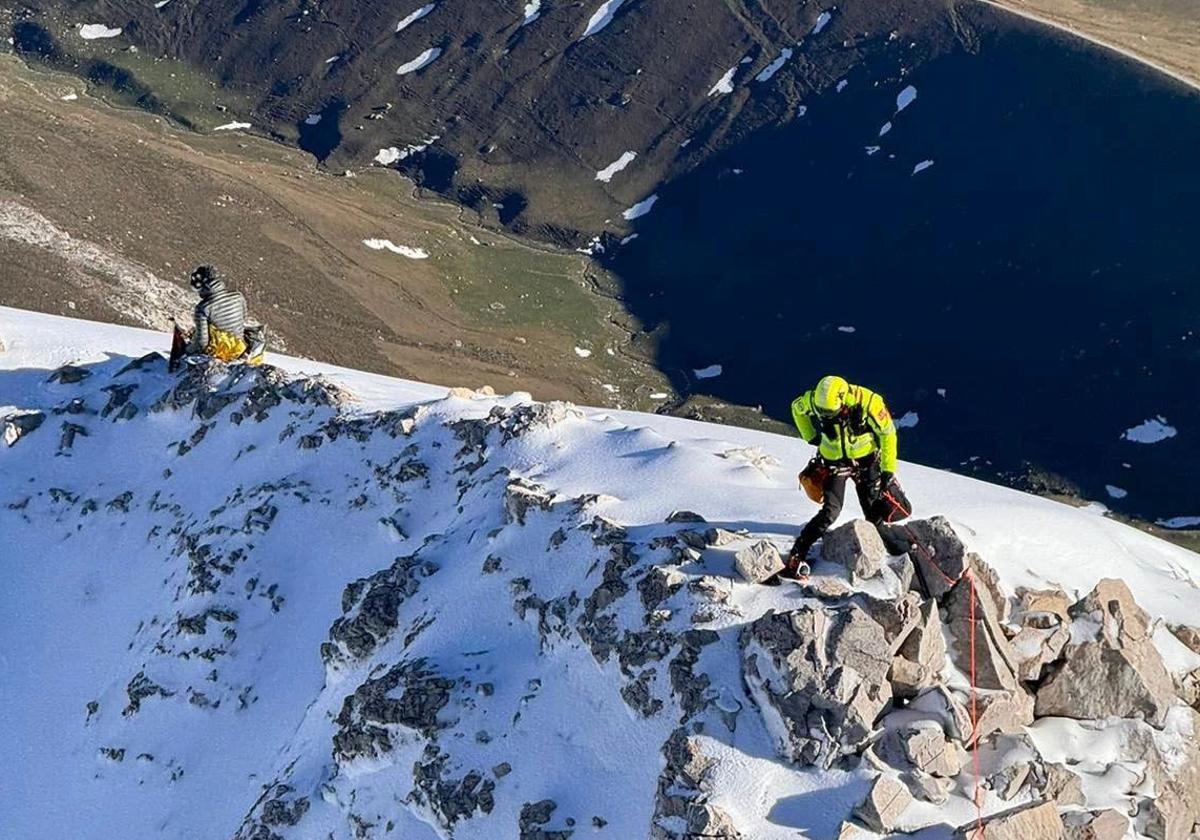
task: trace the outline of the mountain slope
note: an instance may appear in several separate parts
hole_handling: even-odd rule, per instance
[[[6,678],[0,685],[0,734],[19,754],[0,769],[7,836],[490,838],[738,836],[762,838],[833,835],[879,773],[854,753],[824,769],[782,759],[768,667],[771,617],[822,608],[834,623],[908,600],[894,574],[850,582],[841,568],[819,563],[812,588],[765,589],[736,579],[733,552],[762,537],[784,546],[811,511],[792,483],[811,451],[797,440],[675,419],[465,393],[281,358],[281,368],[249,369],[200,364],[175,377],[165,373],[154,333],[0,309],[0,412],[8,444],[0,450],[0,524],[6,540],[0,634]],[[1193,624],[1200,558],[1101,516],[915,465],[901,472],[920,514],[945,514],[998,574],[1002,591],[1061,586],[1075,599],[1109,575],[1121,577],[1154,620],[1153,640],[1178,680],[1200,663],[1165,627]],[[1188,710],[1177,701],[1156,728],[1134,718],[1069,736],[1072,721],[1044,716],[1029,732],[1048,762],[1089,758],[1080,772],[1092,803],[1138,809],[1138,828],[1153,831],[1145,795],[1124,772],[1137,745],[1180,754],[1156,779],[1163,802],[1188,757]],[[898,826],[935,835],[973,818],[970,772],[964,771],[945,804],[914,803]],[[990,739],[984,766],[998,770],[1029,746],[1016,734]],[[987,812],[1037,796],[1025,788],[1009,803],[988,780]],[[962,672],[947,664],[947,684],[960,691]]]

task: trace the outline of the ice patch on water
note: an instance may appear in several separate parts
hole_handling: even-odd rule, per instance
[[[847,87],[848,81],[842,78],[837,84],[836,88],[836,92],[840,93]]]
[[[313,126],[319,124],[322,119],[322,115],[318,113],[310,113],[306,118],[304,122],[307,125]]]
[[[395,30],[397,33],[402,31],[415,22],[429,14],[435,7],[437,3],[431,3],[417,9],[399,22]]]
[[[893,126],[892,122],[888,121],[880,128],[878,136],[882,137],[889,133],[892,130]]]
[[[597,33],[606,27],[612,20],[618,10],[626,0],[605,0],[593,15],[579,40],[585,39]]]
[[[778,57],[765,68],[755,77],[758,82],[766,82],[776,74],[793,55],[793,50],[789,48],[784,48]]]
[[[541,0],[531,0],[524,5],[524,17],[521,25],[524,26],[531,24],[540,17]]]
[[[1128,493],[1125,489],[1112,485],[1106,485],[1105,488],[1108,495],[1114,499],[1121,499],[1126,497]]]
[[[80,27],[79,32],[80,37],[86,40],[91,40],[112,38],[121,34],[123,30],[120,28],[111,28],[103,24],[85,24]]]
[[[1182,516],[1157,520],[1157,524],[1163,527],[1173,529],[1180,529],[1200,527],[1200,516]]]
[[[811,34],[815,35],[820,33],[828,24],[832,18],[832,13],[829,11],[823,11],[819,16],[812,30]]]
[[[1167,419],[1160,414],[1155,418],[1147,420],[1142,423],[1127,430],[1122,434],[1121,439],[1144,444],[1150,444],[1157,443],[1177,435],[1177,429],[1169,425]]]
[[[430,256],[425,250],[402,245],[398,245],[387,239],[364,239],[363,244],[367,247],[374,250],[384,250],[413,259],[426,259]]]
[[[912,174],[915,175],[933,166],[935,162],[932,160],[924,160],[915,166]]]
[[[856,332],[856,328],[854,326],[844,325],[837,328],[838,331],[844,333],[851,334]]]
[[[912,428],[917,426],[919,422],[919,414],[915,411],[909,411],[894,421],[897,428]]]
[[[630,221],[639,218],[648,214],[651,210],[658,199],[657,193],[652,195],[641,201],[624,211],[622,215],[625,220]]]
[[[614,175],[623,170],[637,157],[636,152],[630,151],[626,151],[615,161],[596,173],[595,179],[607,183],[611,182]]]
[[[896,99],[896,112],[898,113],[910,105],[917,97],[917,89],[910,84],[899,93]]]
[[[723,367],[719,364],[714,364],[701,369],[694,369],[693,373],[697,379],[706,379],[718,377],[723,373]]]
[[[397,70],[397,75],[403,75],[418,71],[430,64],[439,57],[442,51],[440,47],[434,47],[425,51],[409,62],[400,66]]]
[[[877,145],[873,145],[865,147],[866,154],[869,156],[873,155],[877,153],[881,150],[881,147]]]

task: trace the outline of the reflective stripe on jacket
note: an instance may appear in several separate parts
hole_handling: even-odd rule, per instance
[[[820,456],[830,461],[840,461],[863,458],[878,450],[881,458],[880,467],[884,472],[895,472],[897,460],[897,440],[895,424],[882,396],[862,386],[850,385],[840,414],[831,418],[824,418],[812,407],[813,391],[805,392],[792,403],[793,420],[802,438],[809,443],[819,443]]]

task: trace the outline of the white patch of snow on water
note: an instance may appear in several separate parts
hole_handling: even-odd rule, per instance
[[[698,379],[706,379],[718,377],[723,374],[723,367],[719,364],[714,364],[701,369],[694,369],[693,374]]]
[[[940,396],[944,398],[947,396],[947,389],[943,388],[937,388],[936,393]]]
[[[402,245],[398,245],[387,239],[364,239],[363,244],[367,247],[374,250],[384,250],[416,260],[422,259],[426,259],[430,256],[425,250]]]
[[[428,146],[440,139],[440,135],[431,135],[419,144],[412,144],[403,148],[391,147],[381,149],[374,159],[376,163],[386,166],[406,158],[411,155],[426,150]]]
[[[842,78],[837,84],[836,88],[836,92],[839,93],[843,91],[848,85],[848,81]]]
[[[896,112],[898,113],[910,105],[917,97],[917,89],[910,84],[899,93],[896,99]]]
[[[609,184],[615,174],[625,169],[637,156],[636,152],[630,151],[626,151],[615,161],[596,173],[595,179]]]
[[[399,22],[395,30],[397,33],[402,31],[415,22],[429,14],[435,7],[437,3],[431,3],[417,9]]]
[[[588,23],[586,28],[579,40],[583,40],[599,32],[611,23],[616,13],[626,0],[605,0],[592,16]]]
[[[158,277],[146,267],[97,244],[76,238],[36,211],[14,201],[0,200],[0,241],[7,240],[43,250],[65,261],[74,269],[72,282],[104,302],[115,312],[154,329],[169,329],[171,318],[175,313],[190,311],[194,303],[183,288]]]
[[[1200,527],[1200,516],[1181,516],[1177,517],[1156,520],[1159,526],[1171,529],[1183,529]]]
[[[587,358],[592,355],[592,351],[588,349],[577,346],[574,349],[575,354],[581,358]]]
[[[708,93],[709,97],[720,94],[728,94],[733,92],[734,87],[733,80],[739,65],[734,65],[721,77]]]
[[[310,113],[306,118],[304,122],[307,125],[313,126],[319,124],[322,119],[322,115],[319,113]]]
[[[541,0],[531,0],[525,4],[523,20],[521,25],[524,26],[531,24],[540,17]]]
[[[793,55],[793,50],[789,48],[784,48],[778,57],[765,68],[755,77],[758,82],[767,82],[776,74]]]
[[[878,136],[882,137],[889,133],[892,129],[893,125],[891,121],[888,121],[880,128]]]
[[[620,245],[624,246],[639,238],[639,233],[634,233],[625,237],[620,240]]]
[[[838,331],[844,333],[851,334],[856,332],[856,327],[848,325],[838,326],[837,329]]]
[[[622,215],[624,219],[630,221],[639,218],[648,214],[651,210],[658,199],[658,194],[654,194],[624,211]]]
[[[235,121],[215,127],[213,131],[227,131],[248,129],[253,126],[247,122],[239,122]]]
[[[434,61],[441,55],[442,51],[441,47],[434,47],[425,51],[412,60],[400,66],[397,70],[397,75],[404,75],[418,71],[422,69]]]
[[[919,422],[919,414],[915,411],[909,411],[894,421],[897,428],[912,428],[917,426]]]
[[[881,147],[877,145],[873,145],[865,147],[866,154],[870,156],[878,153],[881,149]]]
[[[1121,439],[1143,444],[1150,444],[1157,443],[1177,435],[1177,429],[1169,425],[1166,418],[1160,415],[1127,430],[1121,435]]]
[[[915,166],[912,174],[915,175],[933,166],[935,162],[932,160],[924,160]]]
[[[79,33],[80,37],[86,40],[106,39],[115,37],[121,34],[123,30],[120,28],[111,28],[103,24],[84,24],[79,29]]]
[[[1105,485],[1105,490],[1110,497],[1114,499],[1121,499],[1126,497],[1129,493],[1125,489],[1112,485]]]
[[[814,35],[819,34],[828,24],[832,18],[832,13],[829,11],[823,11],[819,16],[811,32]]]

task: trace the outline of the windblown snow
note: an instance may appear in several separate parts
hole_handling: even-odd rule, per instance
[[[616,13],[626,0],[605,0],[593,14],[579,40],[583,40],[598,33],[611,23]]]
[[[427,259],[430,255],[423,249],[417,248],[405,245],[398,245],[387,239],[372,238],[363,240],[363,244],[367,247],[373,250],[384,250],[413,259]]]
[[[419,8],[408,15],[399,22],[396,28],[397,33],[401,32],[417,21],[429,14],[435,7],[437,3],[430,3]]]
[[[404,75],[419,71],[433,62],[441,55],[442,49],[439,47],[432,47],[422,53],[412,60],[400,66],[397,70],[397,75]]]
[[[251,123],[245,122],[235,121],[217,126],[212,130],[216,131],[231,131],[248,129],[252,127]]]
[[[278,356],[259,368],[195,360],[177,375],[165,371],[166,334],[0,309],[0,571],[1,739],[10,753],[0,765],[0,821],[6,837],[190,837],[463,840],[735,836],[764,840],[835,836],[874,784],[897,736],[944,744],[937,703],[950,689],[921,693],[881,717],[875,756],[845,755],[824,766],[783,754],[777,695],[785,676],[767,646],[788,641],[807,616],[830,622],[829,645],[862,668],[887,673],[895,660],[866,656],[868,609],[885,621],[912,622],[916,591],[898,598],[906,555],[886,558],[887,575],[853,580],[844,566],[820,561],[808,586],[756,587],[735,573],[735,557],[762,539],[784,549],[816,509],[794,484],[814,450],[795,438],[656,415],[600,410],[396,380]],[[1200,557],[1095,513],[905,462],[898,473],[921,516],[941,514],[990,567],[1005,616],[979,621],[983,632],[1032,617],[1013,645],[1056,625],[1051,595],[1032,602],[1016,588],[1064,588],[1064,600],[1082,597],[1106,576],[1123,579],[1155,627],[1121,636],[1160,646],[1167,680],[1199,662],[1179,625],[1194,625]],[[1030,759],[1081,798],[1062,817],[1114,805],[1141,827],[1186,798],[1195,760],[1195,714],[1180,700],[1155,718],[1073,719],[1042,715],[1029,730],[990,737],[982,752],[982,808],[990,815],[1039,798],[1045,782],[1019,775]],[[908,770],[943,802],[913,801],[887,832],[856,830],[865,839],[900,830],[937,838],[974,819],[974,772],[957,753],[918,754],[931,770]],[[819,726],[782,734],[798,743],[827,744]],[[1070,633],[1105,633],[1104,623],[1081,613]],[[948,663],[944,679],[961,688],[962,672]]]
[[[122,29],[118,28],[110,27],[104,24],[84,24],[79,29],[79,33],[80,37],[86,40],[106,39],[118,36],[122,33]]]
[[[630,151],[626,151],[617,159],[601,170],[596,173],[595,179],[607,183],[611,182],[614,175],[624,170],[637,156],[636,152]]]

